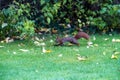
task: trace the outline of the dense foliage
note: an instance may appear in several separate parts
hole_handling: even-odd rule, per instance
[[[16,36],[26,37],[33,36],[35,31],[37,33],[42,31],[56,33],[57,31],[61,31],[66,30],[73,31],[77,28],[82,28],[87,31],[90,32],[94,33],[99,31],[104,32],[109,32],[113,30],[119,30],[120,26],[120,1],[116,0],[12,0],[9,5],[5,6],[1,6],[0,15],[0,39],[3,39],[9,36],[11,37]],[[3,0],[6,1],[8,0]]]

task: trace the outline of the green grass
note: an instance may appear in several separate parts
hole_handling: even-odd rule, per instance
[[[79,47],[74,45],[72,46],[64,46],[60,47],[56,46],[53,46],[53,43],[50,43],[50,39],[49,39],[45,41],[46,45],[45,47],[47,50],[51,50],[51,52],[42,54],[42,50],[41,46],[37,46],[35,45],[30,41],[16,41],[12,43],[4,44],[6,43],[0,43],[0,46],[5,46],[0,48],[0,80],[120,80],[120,54],[116,55],[119,57],[116,59],[111,59],[111,55],[113,54],[113,51],[117,51],[120,52],[120,43],[113,43],[112,40],[114,38],[118,39],[120,35],[110,36],[106,35],[102,36],[100,35],[96,35],[96,41],[92,40],[93,35],[92,37],[91,35],[91,39],[94,44],[98,44],[98,46],[90,47],[91,48],[86,48],[87,44],[86,46],[87,41],[83,39],[79,40],[80,44],[80,46]],[[87,60],[83,61],[79,61],[77,58],[77,54],[79,54],[82,56],[86,56],[88,57]],[[19,49],[26,49],[30,51],[24,52]],[[106,38],[110,38],[106,41],[104,39]],[[59,57],[60,54],[62,54],[62,57]],[[25,44],[21,46],[18,45],[21,44]],[[105,54],[105,55],[103,54],[104,52]]]

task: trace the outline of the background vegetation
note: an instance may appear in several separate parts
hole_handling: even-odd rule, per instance
[[[70,33],[74,32],[77,28],[81,28],[85,31],[89,33],[109,33],[113,31],[119,32],[120,28],[120,1],[118,0],[0,0],[0,24],[0,40],[4,39],[7,37],[12,37],[17,36],[21,37],[26,38],[30,36],[33,36],[35,32],[38,33],[44,32],[55,33],[63,31],[69,33]]]

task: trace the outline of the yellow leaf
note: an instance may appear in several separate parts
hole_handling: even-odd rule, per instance
[[[50,50],[46,50],[46,53],[50,53],[52,51]]]
[[[53,51],[50,50],[46,50],[45,47],[42,47],[42,52],[45,53],[49,53]]]
[[[118,57],[113,54],[112,53],[111,59],[117,59]]]
[[[69,43],[68,46],[72,46],[74,44]]]
[[[85,61],[87,59],[84,57],[83,57],[80,56],[76,58],[81,61]]]
[[[114,52],[114,54],[117,54],[115,55],[120,54],[120,52]]]
[[[99,44],[94,44],[95,47],[99,46],[97,45]]]

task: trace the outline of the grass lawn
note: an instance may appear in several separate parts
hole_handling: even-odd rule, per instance
[[[107,35],[102,36],[100,35],[96,35],[96,40],[93,40],[93,36],[91,36],[91,39],[93,43],[93,46],[88,48],[87,47],[86,42],[87,44],[87,41],[83,39],[79,40],[80,44],[80,46],[74,46],[76,45],[70,46],[53,46],[53,43],[50,42],[51,39],[48,39],[45,41],[46,45],[46,47],[45,45],[46,50],[51,50],[51,52],[49,53],[44,53],[42,52],[42,48],[41,46],[37,46],[30,41],[17,41],[10,43],[4,44],[6,43],[0,43],[0,80],[120,80],[120,42],[112,42],[112,40],[113,38],[118,39],[120,39],[120,35],[109,36]],[[83,56],[87,56],[86,60],[82,61],[77,59],[79,55]],[[111,57],[113,53],[118,57],[116,57],[112,59]]]

